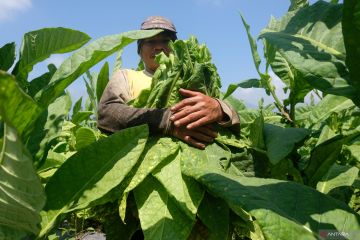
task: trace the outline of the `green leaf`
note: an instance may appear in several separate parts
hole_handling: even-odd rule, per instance
[[[77,209],[82,209],[91,206],[92,202],[98,200],[114,188],[120,184],[138,160],[144,148],[148,134],[148,130],[147,126],[143,125],[132,128],[128,128],[81,149],[75,154],[70,157],[56,172],[47,184],[45,189],[47,197],[47,202],[44,210],[48,212],[43,213],[42,231],[39,236],[42,236],[50,230],[59,216],[69,211]],[[76,170],[81,169],[81,171]]]
[[[349,69],[350,75],[350,84],[354,86],[357,90],[359,96],[360,88],[360,78],[359,80],[360,72],[360,47],[359,43],[360,35],[360,5],[359,1],[353,0],[345,0],[344,3],[342,23],[343,29],[342,27],[346,51],[346,64]],[[357,106],[360,106],[358,101]]]
[[[348,146],[344,146],[344,150],[348,151],[350,154],[352,158],[356,159],[356,161],[360,163],[360,142],[357,142],[357,144],[353,144]]]
[[[162,165],[170,161],[177,155],[179,148],[178,144],[174,142],[171,138],[161,137],[163,138],[150,138],[145,147],[143,154],[140,158],[139,163],[132,170],[130,174],[130,178],[126,184],[126,188],[123,192],[122,200],[119,209],[120,215],[123,220],[125,219],[126,203],[128,193],[141,183],[152,171],[161,164]]]
[[[101,69],[97,79],[96,91],[97,101],[99,102],[103,93],[104,90],[109,80],[109,67],[108,62],[106,62]]]
[[[332,190],[339,187],[348,186],[352,186],[355,181],[358,177],[359,169],[355,167],[338,165],[339,164],[334,164],[324,176],[317,184],[316,189],[321,192],[327,194]]]
[[[284,82],[286,86],[284,89],[285,92],[290,91],[288,99],[284,100],[284,105],[290,105],[288,104],[294,105],[300,102],[304,102],[304,97],[314,88],[306,82],[301,73],[296,70],[292,64],[292,63],[287,61],[282,52],[278,51],[270,44],[264,40],[264,45],[266,45],[266,49],[265,56],[272,69],[276,75],[280,78],[282,82]],[[275,21],[273,18],[269,21]],[[268,56],[274,54],[274,56]]]
[[[75,112],[77,113],[73,115],[71,120],[74,124],[78,124],[82,122],[82,121],[89,120],[90,116],[94,114],[93,113],[92,111],[78,111],[80,112]]]
[[[96,142],[97,139],[96,134],[94,130],[88,127],[79,127],[81,128],[77,129],[75,134],[76,140],[76,149],[79,150],[91,144],[92,143]]]
[[[90,108],[93,110],[97,109],[98,102],[97,102],[95,90],[92,86],[94,85],[90,84],[84,79],[86,88],[88,95],[88,99],[90,102],[92,107]],[[97,111],[96,111],[94,113],[97,117]],[[92,82],[91,78],[90,81]]]
[[[256,118],[250,126],[250,130],[249,139],[253,148],[260,149],[265,149],[265,133],[267,133],[263,130],[264,128],[264,118],[262,114],[260,116]]]
[[[47,105],[62,93],[66,87],[67,87],[90,68],[105,58],[125,47],[127,45],[138,39],[152,37],[163,30],[139,30],[137,31],[131,31],[120,34],[112,35],[103,37],[94,41],[77,51],[63,62],[52,78],[49,85],[39,93],[35,97],[41,105]]]
[[[23,92],[16,82],[14,77],[0,70],[0,114],[3,120],[4,121],[14,127],[22,138],[23,139],[27,139],[22,136],[25,136],[29,133],[35,121],[42,111],[42,110],[33,100],[33,99]]]
[[[60,134],[63,123],[71,108],[71,99],[69,95],[63,95],[50,104],[46,110],[42,112],[40,116],[39,116],[29,134],[29,139],[26,144],[27,148],[33,157],[35,163],[41,165],[45,160],[47,153],[51,146],[53,142]]]
[[[245,110],[246,108],[246,107],[243,101],[236,98],[230,95],[231,96],[228,96],[225,100],[225,102],[229,104],[233,107],[235,111],[240,112],[238,111]]]
[[[33,67],[35,64],[44,60],[52,54],[57,53],[64,53],[72,51],[77,49],[89,41],[90,37],[84,33],[75,30],[64,28],[58,27],[60,28],[45,28],[34,31],[29,32],[24,35],[20,54],[19,67],[18,72],[16,76],[20,82],[25,82],[27,79],[28,73],[32,71]]]
[[[117,70],[121,69],[122,65],[122,57],[123,49],[122,49],[120,50],[119,50],[116,56],[115,64],[113,69],[113,73]],[[141,59],[140,62],[142,62]],[[145,69],[144,68],[142,69],[141,70]],[[136,69],[139,70],[140,70],[140,69]]]
[[[80,97],[75,103],[73,107],[72,116],[76,115],[81,109],[82,105],[82,97]]]
[[[332,166],[339,158],[339,154],[341,150],[343,145],[349,142],[355,138],[360,135],[357,133],[346,136],[338,135],[320,144],[313,149],[311,153],[311,157],[307,166],[304,172],[304,174],[308,182],[307,185],[315,187],[317,184],[329,170]]]
[[[354,106],[354,105],[351,100],[345,97],[338,96],[332,95],[327,95],[312,109],[310,113],[306,118],[304,122],[306,127],[314,127],[321,124],[326,119],[332,114],[335,113],[339,113]]]
[[[256,79],[247,79],[249,80],[245,80],[237,84],[231,84],[229,85],[227,90],[223,97],[223,99],[225,99],[233,93],[238,87],[245,88],[259,88],[260,86],[260,80]]]
[[[45,203],[45,195],[39,179],[34,169],[32,160],[30,155],[21,142],[19,137],[15,129],[6,124],[5,129],[4,141],[0,156],[0,180],[0,239],[20,239],[30,233],[37,235],[40,230],[38,225],[41,221],[39,212],[43,207]]]
[[[265,142],[267,150],[267,155],[270,161],[274,165],[276,164],[290,154],[294,148],[295,144],[303,140],[310,134],[309,130],[302,128],[283,128],[275,125],[269,124],[264,124],[264,130]]]
[[[269,96],[270,92],[279,104],[277,105],[281,106],[281,104],[277,98],[277,97],[274,92],[275,87],[271,84],[271,80],[272,80],[268,73],[268,69],[266,67],[266,73],[262,73],[260,70],[260,66],[261,60],[257,49],[257,45],[256,41],[252,36],[250,31],[250,27],[245,20],[241,14],[241,16],[242,22],[246,30],[247,35],[251,50],[252,55],[256,70],[258,73],[260,77],[260,82],[257,82],[253,80],[252,79],[250,83],[256,84],[255,85],[255,86],[260,83],[260,87],[264,88],[266,92]]]
[[[252,36],[250,32],[250,27],[247,23],[242,15],[240,14],[242,21],[242,22],[244,26],[245,27],[249,42],[252,55],[253,59],[256,69],[260,76],[261,75],[262,75],[259,68],[260,66],[261,60],[257,49],[257,45],[256,41]]]
[[[208,240],[220,240],[227,239],[229,232],[229,208],[226,203],[221,199],[214,197],[210,194],[206,193],[199,207],[198,212],[198,217],[202,222],[209,230],[209,235]]]
[[[326,93],[345,96],[356,101],[357,97],[354,89],[349,83],[349,74],[345,65],[345,49],[341,31],[342,31],[341,25],[342,13],[341,5],[331,4],[323,1],[319,1],[313,5],[295,12],[290,12],[278,21],[272,20],[268,27],[262,31],[260,37],[265,39],[277,49],[284,59],[296,69],[311,86]]]
[[[325,125],[321,131],[320,135],[316,144],[316,146],[317,146],[326,141],[336,136],[336,133],[327,125]]]
[[[288,11],[292,11],[300,9],[300,8],[308,6],[309,4],[308,0],[290,0],[291,4]]]
[[[360,227],[359,223],[360,217],[346,205],[313,189],[306,186],[291,182],[269,179],[251,178],[228,175],[205,167],[196,160],[187,159],[193,162],[186,164],[187,167],[183,168],[185,174],[193,177],[205,186],[211,194],[225,200],[230,208],[236,213],[241,216],[244,210],[252,215],[258,223],[265,238],[271,240],[281,240],[296,239],[299,235],[303,239],[319,239],[319,231],[324,229],[348,232],[359,231]]]
[[[139,213],[139,216],[142,230],[146,239],[153,239],[162,240],[166,239],[173,240],[187,240],[192,228],[193,222],[178,206],[172,199],[162,185],[152,176],[148,176],[138,187],[134,189],[134,194]]]
[[[173,160],[161,168],[156,171],[153,171],[153,175],[163,186],[166,190],[170,196],[182,211],[193,221],[195,221],[196,213],[204,194],[204,190],[199,186],[197,182],[190,178],[182,175],[181,171],[180,162],[181,154],[178,154]]]
[[[163,53],[158,54],[155,60],[159,62],[159,66],[153,76],[151,87],[143,91],[138,98],[133,101],[133,106],[138,107],[163,108],[172,106],[184,98],[179,93],[179,89],[182,88],[197,91],[212,97],[218,98],[220,95],[220,79],[215,66],[211,61],[211,56],[207,47],[203,44],[199,44],[196,38],[192,36],[187,40],[177,40],[168,44],[172,51],[168,57]]]
[[[8,43],[1,47],[0,50],[0,70],[8,71],[11,67],[13,64],[15,60],[15,44],[13,41],[12,43]]]
[[[34,79],[30,82],[28,90],[28,94],[32,97],[33,97],[42,89],[48,84],[51,78],[54,74],[57,69],[55,65],[53,64],[49,64],[48,67],[49,71]]]

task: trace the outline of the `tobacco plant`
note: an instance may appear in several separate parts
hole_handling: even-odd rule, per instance
[[[221,97],[237,110],[241,120],[241,134],[219,128],[220,136],[204,150],[196,149],[174,138],[149,135],[146,125],[126,129],[109,136],[102,135],[95,126],[97,103],[108,80],[109,70],[106,62],[99,74],[90,74],[89,69],[102,60],[135,40],[153,36],[161,31],[134,31],[105,37],[84,45],[90,39],[85,33],[63,28],[43,29],[25,34],[18,61],[12,69],[11,74],[7,73],[15,61],[15,46],[13,42],[0,48],[0,112],[1,119],[0,192],[0,239],[53,238],[60,235],[57,229],[75,218],[83,221],[86,226],[95,221],[109,239],[129,239],[140,234],[149,239],[320,239],[335,231],[346,235],[347,239],[356,239],[360,232],[359,163],[360,128],[358,63],[359,59],[358,43],[360,5],[357,1],[345,0],[343,4],[320,1],[312,5],[305,1],[293,0],[286,16],[272,20],[260,35],[265,49],[265,72],[262,72],[256,41],[251,35],[249,26],[242,17],[248,35],[256,68],[260,77],[229,86],[225,94],[220,93],[220,80],[208,49],[193,37],[171,43],[172,53],[168,56],[161,54],[157,57],[160,67],[154,75],[152,85],[130,104],[139,107],[169,107],[182,99],[177,90],[181,87],[198,90],[213,97]],[[259,105],[259,109],[247,109],[241,101],[229,95],[238,87],[260,87],[274,97],[275,104],[268,106]],[[48,72],[30,81],[28,75],[34,65],[55,53],[62,53],[77,50],[57,69],[51,64]],[[89,98],[83,109],[82,98],[75,103],[70,114],[71,98],[65,91],[66,87],[85,73]],[[282,101],[276,96],[269,72],[270,68],[285,84],[290,97]],[[319,103],[299,105],[310,91],[322,97]]]

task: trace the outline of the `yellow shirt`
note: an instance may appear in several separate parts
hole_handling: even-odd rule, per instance
[[[134,99],[138,97],[141,91],[147,88],[150,88],[151,85],[152,75],[144,70],[142,71],[137,71],[129,69],[127,71],[126,69],[129,86],[129,89],[132,96],[132,99]]]

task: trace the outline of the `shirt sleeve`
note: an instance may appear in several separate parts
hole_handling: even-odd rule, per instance
[[[127,105],[127,102],[132,98],[129,86],[127,75],[125,70],[118,70],[113,75],[106,87],[99,103],[97,124],[99,129],[104,132],[110,134],[123,129],[143,124],[147,124],[149,127],[150,134],[154,135],[159,134],[166,134],[170,127],[169,124],[170,120],[169,119],[171,113],[169,109],[135,108]]]
[[[230,105],[219,99],[216,99],[219,103],[225,116],[223,120],[217,123],[220,125],[220,126],[230,128],[232,132],[233,132],[238,135],[240,135],[240,119],[238,114],[236,110]]]

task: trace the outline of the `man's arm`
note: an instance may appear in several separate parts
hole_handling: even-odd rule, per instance
[[[167,109],[159,109],[135,108],[127,105],[127,102],[131,99],[131,95],[128,81],[126,73],[123,69],[115,72],[105,89],[100,101],[98,111],[98,128],[104,132],[108,133],[113,133],[122,129],[148,123],[150,134],[165,134],[169,127],[169,119],[171,112]]]
[[[209,124],[216,123],[224,127],[228,127],[236,134],[240,134],[240,122],[239,117],[237,113],[234,109],[224,102],[218,99],[214,99],[199,92],[182,89],[178,91],[186,98],[177,104],[172,107],[171,110],[173,113],[169,120],[173,121],[175,126],[179,127],[184,126],[188,129],[195,129],[201,126]]]

